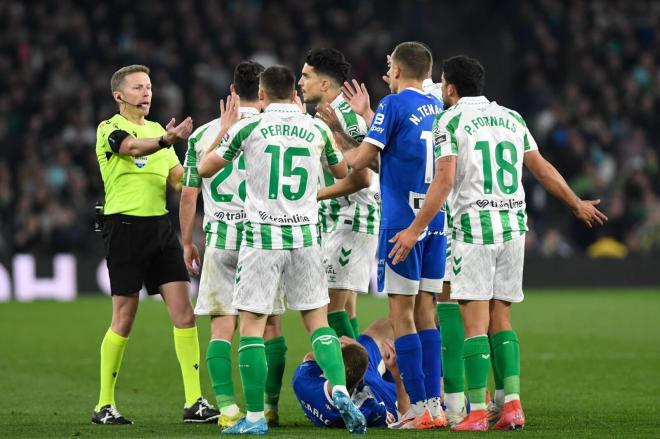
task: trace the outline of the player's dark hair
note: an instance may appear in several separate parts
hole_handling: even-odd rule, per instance
[[[264,70],[264,66],[257,62],[250,60],[246,60],[239,63],[236,67],[234,71],[233,83],[236,91],[240,98],[247,101],[258,101],[259,76]]]
[[[444,60],[442,67],[445,83],[454,85],[459,97],[482,96],[485,82],[485,72],[484,68],[478,60],[463,55],[459,55]]]
[[[273,100],[284,100],[290,98],[293,92],[295,85],[295,77],[292,72],[288,67],[281,65],[274,65],[264,70],[264,71],[260,76],[260,84],[269,98]]]
[[[433,62],[432,54],[428,47],[422,43],[413,41],[411,42],[404,42],[397,45],[392,54],[392,58],[400,67],[404,77],[412,79],[421,80],[428,78]]]
[[[328,76],[334,80],[338,85],[342,85],[348,78],[351,65],[345,58],[342,52],[332,48],[319,48],[310,50],[307,55],[305,61],[308,65],[313,67],[317,73]]]
[[[357,386],[362,380],[368,367],[369,359],[367,352],[360,344],[350,344],[342,347],[342,355],[344,360],[346,380],[346,385],[350,395]]]

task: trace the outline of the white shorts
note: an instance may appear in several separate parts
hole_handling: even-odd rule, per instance
[[[378,240],[378,236],[347,230],[336,230],[329,235],[323,247],[325,271],[329,288],[349,290],[355,292],[368,293],[370,278],[375,259]]]
[[[506,242],[486,245],[470,244],[456,240],[452,241],[452,279],[451,300],[488,300],[495,299],[514,303],[521,302],[524,298],[522,287],[525,236],[523,235]]]
[[[447,235],[446,256],[445,265],[445,269],[443,281],[446,282],[451,282],[452,272],[452,240],[451,235],[449,232]]]
[[[236,270],[239,255],[239,251],[235,250],[227,250],[210,247],[206,247],[200,279],[199,290],[196,305],[194,311],[196,315],[238,315],[232,304]]]
[[[268,250],[242,246],[239,256],[233,305],[235,309],[253,312],[259,314],[280,314],[284,310],[283,299],[286,298],[288,309],[305,310],[317,309],[329,303],[329,299],[321,249],[319,245],[288,250]]]

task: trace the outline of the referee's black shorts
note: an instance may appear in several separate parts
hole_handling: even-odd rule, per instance
[[[183,251],[170,222],[167,215],[156,217],[140,217],[116,214],[106,216],[104,223],[102,234],[105,246],[112,295],[128,295],[141,291],[143,283],[147,289],[149,295],[159,294],[159,286],[169,282],[190,280],[183,259]]]

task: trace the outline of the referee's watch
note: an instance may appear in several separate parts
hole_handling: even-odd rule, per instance
[[[168,143],[164,140],[164,136],[161,135],[159,139],[158,144],[160,148],[168,148],[172,146],[173,145]]]

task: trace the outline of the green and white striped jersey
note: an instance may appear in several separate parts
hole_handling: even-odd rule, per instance
[[[189,187],[202,188],[204,208],[204,230],[206,234],[206,245],[220,249],[239,250],[242,241],[245,216],[244,204],[246,195],[245,184],[245,165],[244,160],[241,156],[236,163],[233,162],[210,178],[200,178],[197,167],[220,130],[220,119],[215,119],[196,129],[188,139],[188,147],[184,163],[184,173],[182,184]],[[259,111],[250,107],[239,107],[241,119],[249,118],[258,115]]]
[[[489,101],[483,96],[462,98],[453,106],[439,115],[434,123],[433,138],[435,159],[451,155],[458,156],[454,188],[447,201],[452,213],[453,238],[467,243],[490,244],[507,241],[527,232],[524,189],[521,181],[522,175],[523,157],[526,152],[539,149],[521,116],[516,112]]]
[[[338,165],[344,159],[335,146],[332,134],[326,124],[305,114],[294,104],[274,104],[269,105],[262,114],[236,123],[215,152],[223,159],[231,161],[242,151],[245,162],[246,182],[246,219],[244,246],[266,249],[290,249],[311,246],[320,243],[320,233],[318,229],[317,184],[320,169],[319,160],[330,166]]]
[[[319,219],[321,230],[326,233],[335,230],[349,230],[371,234],[378,234],[380,219],[380,200],[378,174],[371,171],[371,182],[370,186],[350,195],[334,199],[319,202]],[[344,99],[341,93],[330,105],[335,111],[344,131],[360,144],[367,131],[367,125],[363,118],[355,113]],[[323,175],[319,182],[319,187],[326,187],[335,183],[335,178],[324,168]]]

